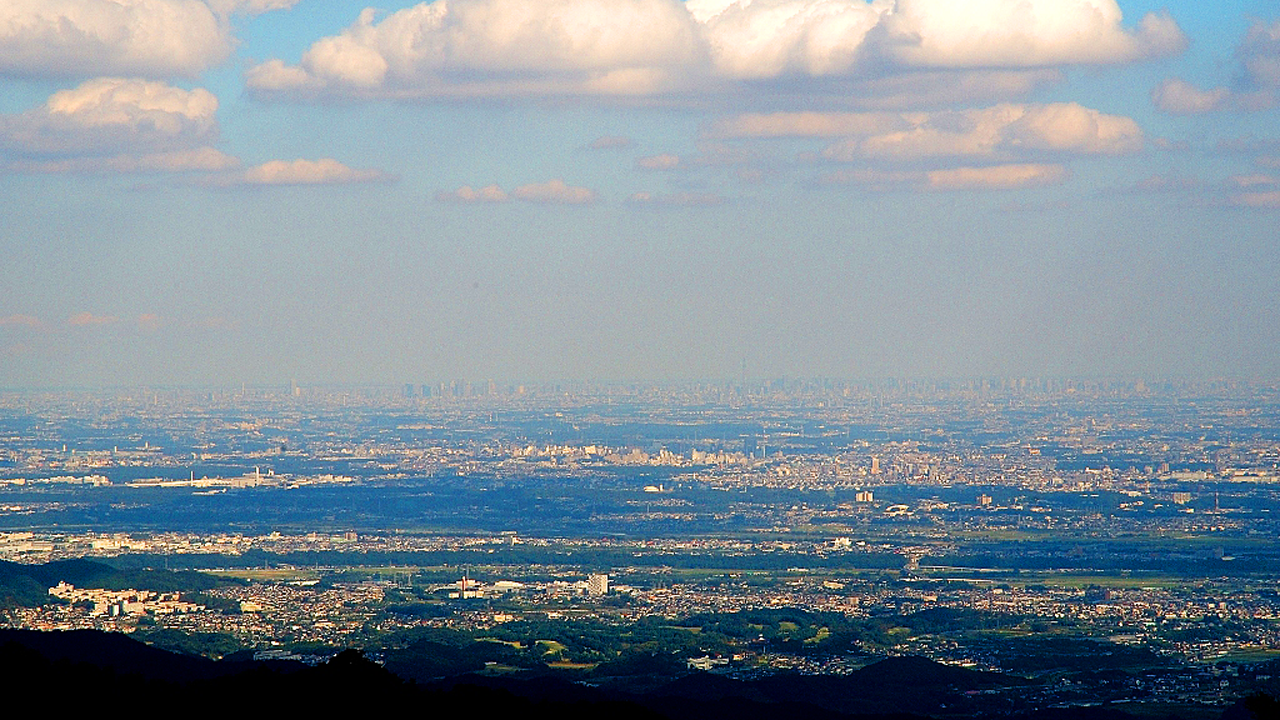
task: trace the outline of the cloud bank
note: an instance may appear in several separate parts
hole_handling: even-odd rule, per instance
[[[375,170],[354,170],[333,159],[307,160],[274,160],[239,171],[242,161],[210,145],[218,138],[217,97],[203,88],[187,90],[156,81],[120,78],[97,78],[51,95],[45,103],[24,113],[0,116],[0,171],[31,173],[200,173],[200,184],[221,186],[238,185],[309,185],[374,182],[391,179],[388,174]]]
[[[1008,158],[1037,153],[1054,153],[1088,155],[1119,155],[1142,150],[1145,134],[1132,118],[1105,114],[1073,102],[1036,105],[1002,104],[988,108],[950,111],[909,113],[847,113],[783,112],[767,114],[746,114],[713,122],[706,133],[725,139],[801,137],[806,138],[844,138],[827,147],[823,154],[828,160],[847,161],[872,158],[904,161],[943,157]]]
[[[1187,40],[1168,15],[1148,14],[1133,28],[1125,28],[1116,0],[872,0],[602,0],[435,0],[380,17],[367,9],[342,33],[315,41],[295,66],[273,59],[249,69],[246,83],[255,92],[288,96],[438,97],[570,94],[589,95],[648,95],[755,81],[864,77],[931,69],[990,72],[994,69],[1038,70],[1062,65],[1123,63],[1180,52]]]
[[[31,76],[87,76],[113,74],[160,78],[178,76],[192,77],[224,61],[235,47],[227,16],[233,13],[253,14],[291,7],[297,0],[58,0],[6,0],[0,4],[0,73]]]

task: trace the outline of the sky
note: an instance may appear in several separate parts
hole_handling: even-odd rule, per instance
[[[739,380],[743,378],[1074,377],[1280,380],[1280,10],[1272,0],[1217,3],[1132,0],[390,0],[374,7],[345,0],[5,0],[0,3],[0,388],[438,383],[459,378],[502,382]]]

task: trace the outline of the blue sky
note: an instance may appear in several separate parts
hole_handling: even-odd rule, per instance
[[[0,387],[437,382],[458,377],[506,382],[774,377],[1031,376],[1217,377],[1276,380],[1280,329],[1280,19],[1273,2],[1159,3],[1100,0],[458,0],[366,6],[341,0],[14,0],[0,12]]]

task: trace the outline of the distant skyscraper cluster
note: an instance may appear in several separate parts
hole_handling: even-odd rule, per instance
[[[524,385],[499,386],[495,381],[489,380],[474,382],[469,382],[463,379],[458,379],[451,381],[444,381],[434,384],[424,383],[416,387],[412,382],[403,384],[402,396],[406,398],[449,398],[480,397],[504,395],[524,395]]]

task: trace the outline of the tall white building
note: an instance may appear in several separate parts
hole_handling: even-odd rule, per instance
[[[591,574],[588,579],[588,593],[593,596],[602,596],[607,594],[609,583],[607,574]]]

